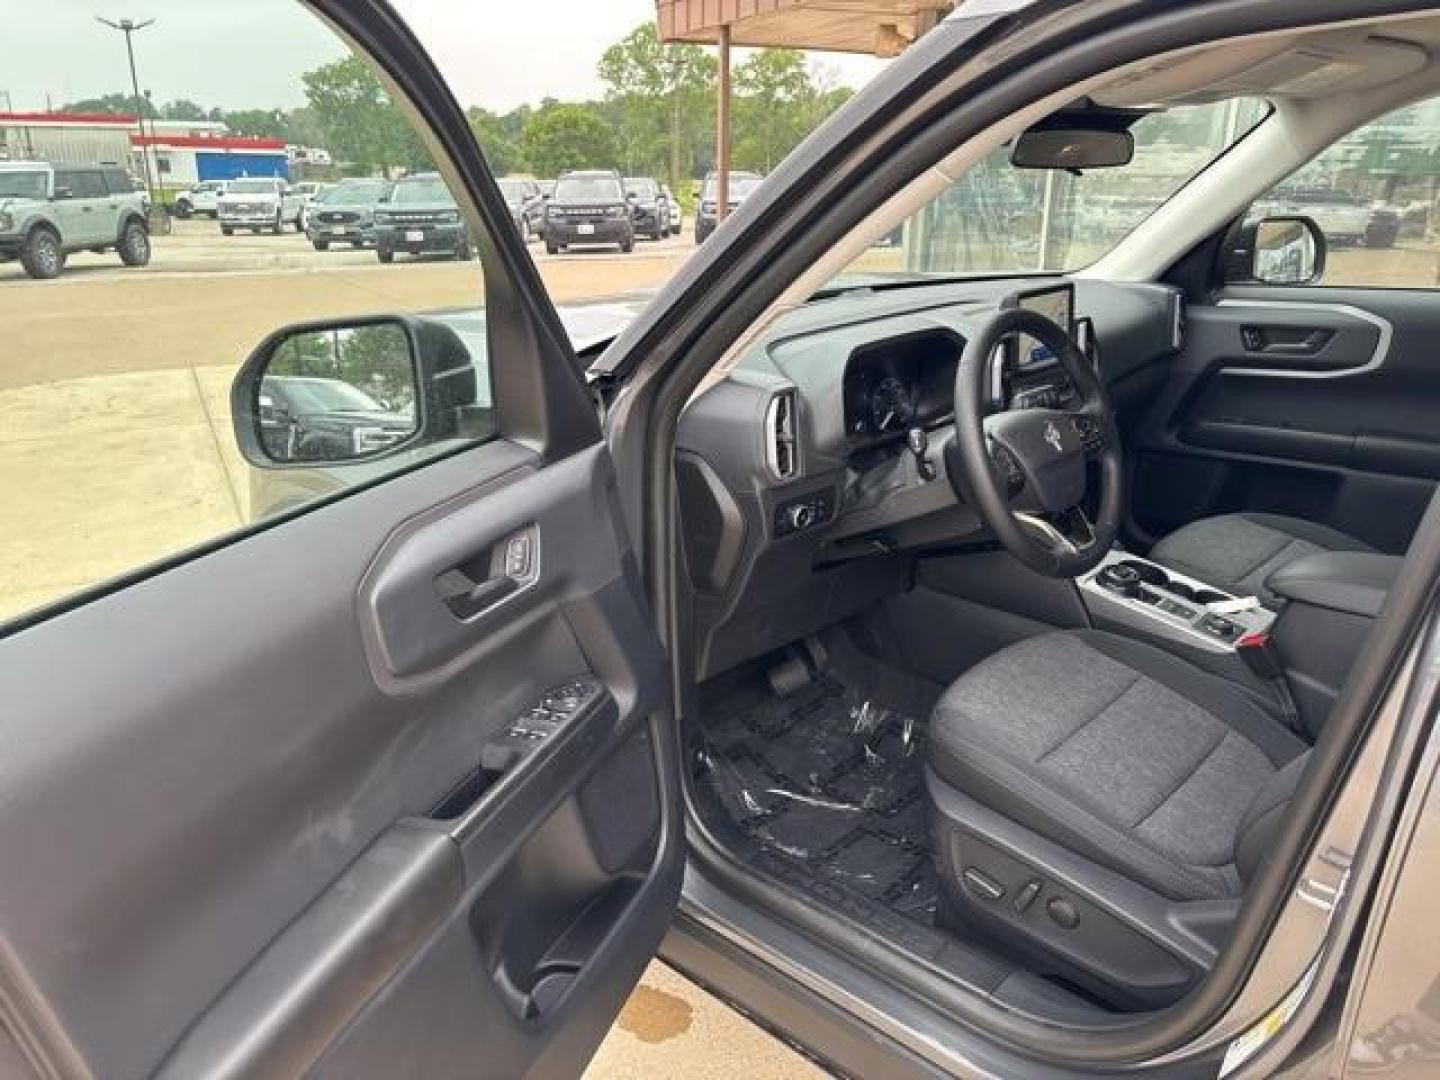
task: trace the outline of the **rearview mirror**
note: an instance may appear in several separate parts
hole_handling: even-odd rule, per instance
[[[1313,219],[1303,215],[1267,217],[1243,224],[1227,246],[1226,282],[1231,283],[1256,283],[1284,286],[1308,285],[1319,281],[1323,275],[1326,256],[1326,242],[1322,231]]]
[[[1020,135],[1011,147],[1010,163],[1017,168],[1079,170],[1122,166],[1130,163],[1134,155],[1134,141],[1130,131],[1074,126],[1048,126],[1029,129]]]
[[[478,378],[468,350],[454,329],[436,321],[404,316],[379,316],[300,325],[280,330],[266,338],[245,363],[231,387],[231,412],[237,443],[246,461],[260,468],[308,467],[358,463],[425,442],[466,435],[477,404]]]

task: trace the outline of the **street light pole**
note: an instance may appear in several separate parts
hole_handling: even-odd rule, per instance
[[[146,189],[152,205],[155,201],[155,194],[150,165],[149,149],[145,143],[144,101],[140,93],[134,55],[132,39],[133,34],[153,24],[156,20],[150,19],[138,22],[125,18],[115,22],[96,15],[96,20],[107,27],[124,33],[137,120],[141,137],[141,157]]]

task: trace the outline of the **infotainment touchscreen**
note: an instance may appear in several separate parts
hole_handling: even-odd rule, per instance
[[[1067,283],[1013,294],[1007,305],[1035,311],[1053,321],[1067,334],[1073,334],[1074,289],[1072,284]],[[1026,335],[1019,335],[1016,342],[1015,363],[1018,369],[1055,360],[1055,355],[1050,349]]]

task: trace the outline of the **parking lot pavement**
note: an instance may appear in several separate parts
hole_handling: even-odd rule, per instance
[[[683,1077],[689,1080],[821,1080],[829,1074],[664,964],[652,963],[585,1074],[585,1080],[650,1080],[657,1077]]]

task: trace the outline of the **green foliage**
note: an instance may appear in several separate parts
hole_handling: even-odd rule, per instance
[[[503,176],[523,170],[525,166],[520,143],[521,130],[515,130],[506,122],[507,118],[480,107],[472,107],[467,112],[467,118],[490,168],[495,175]]]
[[[128,93],[113,92],[98,97],[86,98],[71,102],[65,105],[62,111],[77,113],[94,113],[133,114],[137,112],[136,101],[133,95]],[[157,112],[152,102],[147,98],[142,98],[139,112],[147,118],[156,118]]]
[[[433,163],[410,124],[390,99],[384,88],[363,60],[354,57],[325,65],[302,75],[308,105],[317,127],[325,136],[323,144],[339,160],[380,171],[401,167],[411,169],[433,168]]]
[[[812,76],[800,51],[788,49],[761,49],[734,69],[734,86],[732,162],[734,168],[768,173],[803,139],[852,95],[846,87],[828,87]]]
[[[696,175],[698,162],[707,158],[712,139],[717,65],[715,59],[697,44],[660,43],[654,25],[647,21],[605,51],[596,70],[606,89],[605,110],[617,134],[619,165],[626,175],[666,176],[673,188],[678,188],[686,177]]]
[[[169,120],[190,121],[204,121],[209,119],[209,113],[203,107],[188,99],[178,99],[162,105],[159,110],[160,118]]]
[[[618,156],[616,134],[597,106],[587,103],[549,103],[527,119],[522,136],[522,150],[528,166],[540,176],[553,176],[572,169],[615,167]]]
[[[284,111],[276,109],[250,109],[224,112],[223,119],[230,131],[237,136],[260,138],[288,138],[288,127]]]

